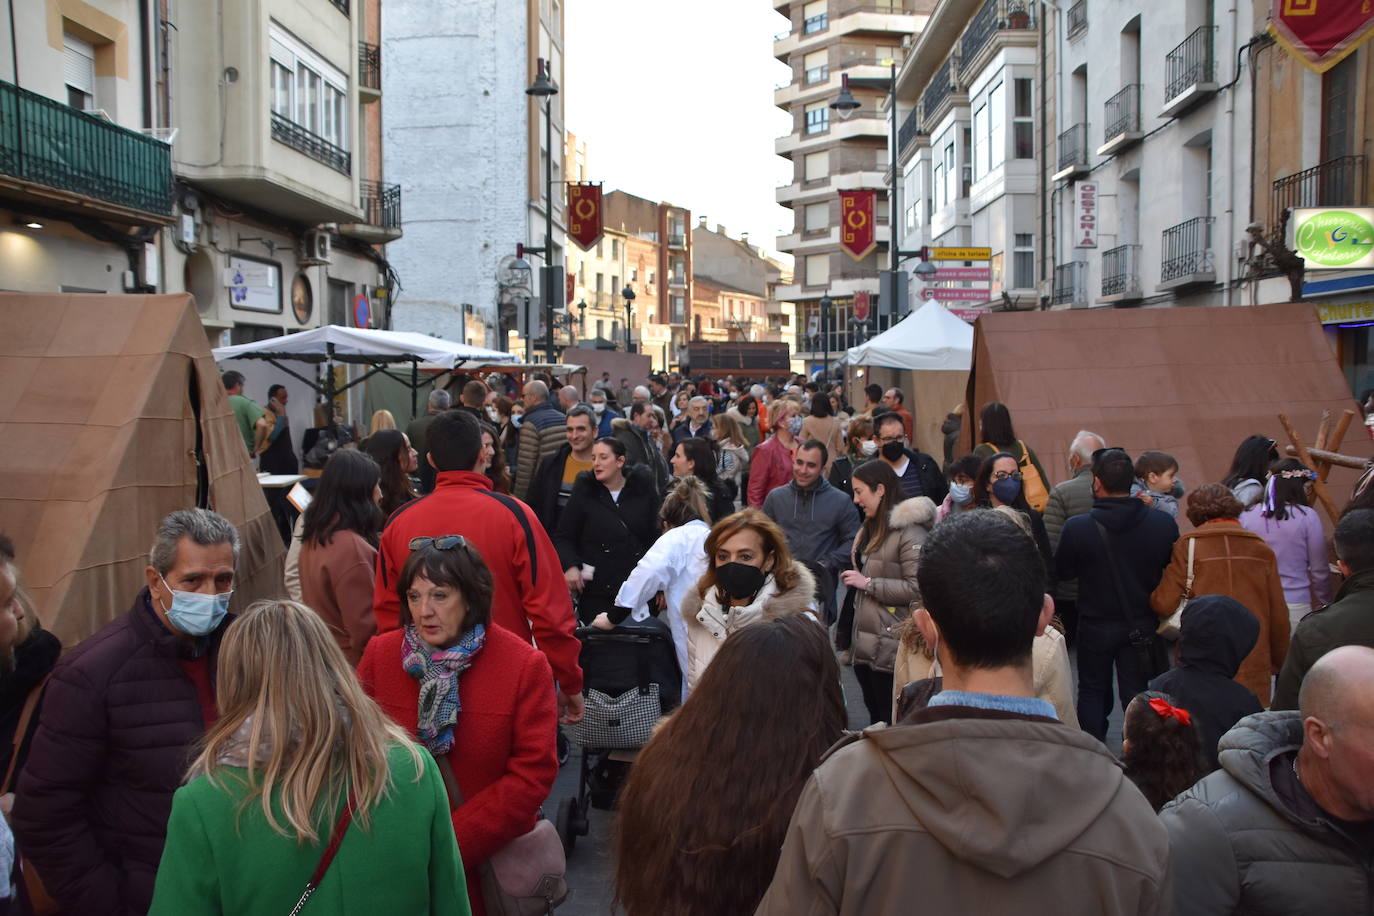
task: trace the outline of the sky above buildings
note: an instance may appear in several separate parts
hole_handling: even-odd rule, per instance
[[[772,56],[772,37],[789,26],[767,0],[695,0],[685,3],[662,0],[566,0],[565,38],[566,128],[587,145],[589,180],[603,180],[607,192],[614,189],[692,209],[693,217],[706,216],[712,228],[721,223],[734,238],[747,231],[752,243],[773,251],[777,235],[792,231],[791,211],[776,205],[775,188],[791,179],[791,164],[773,153],[775,139],[790,132],[790,118],[772,103],[774,87],[789,80],[789,69]]]

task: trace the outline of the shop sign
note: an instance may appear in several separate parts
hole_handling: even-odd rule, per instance
[[[1097,248],[1098,202],[1098,185],[1094,182],[1079,182],[1074,187],[1075,216],[1073,225],[1074,237],[1074,248]]]
[[[280,290],[280,265],[237,256],[228,256],[228,267],[224,273],[224,284],[229,290],[231,307],[236,309],[278,313],[282,310]]]
[[[1317,313],[1322,324],[1326,325],[1369,322],[1374,322],[1374,301],[1366,301],[1352,303],[1334,304],[1322,303],[1316,305]]]
[[[1297,208],[1292,211],[1293,248],[1305,260],[1307,269],[1354,269],[1374,267],[1374,208]]]

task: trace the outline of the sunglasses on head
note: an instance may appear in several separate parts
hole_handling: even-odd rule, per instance
[[[414,551],[432,546],[438,550],[444,551],[453,549],[460,546],[466,546],[467,540],[461,535],[445,535],[435,537],[421,536],[413,538],[409,541],[409,550]]]

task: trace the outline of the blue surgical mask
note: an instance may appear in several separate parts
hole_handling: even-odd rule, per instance
[[[791,435],[795,437],[799,435],[801,431],[803,423],[803,418],[799,416],[793,416],[788,421],[788,429]]]
[[[160,575],[164,586],[170,591],[173,597],[171,607],[163,609],[171,625],[183,633],[194,636],[206,636],[216,629],[227,613],[232,590],[214,594],[173,590]]]
[[[949,484],[949,494],[953,505],[960,506],[967,505],[971,499],[971,490],[969,485],[956,483]]]
[[[523,414],[512,414],[511,419],[512,425],[517,428],[519,428],[523,421]]]

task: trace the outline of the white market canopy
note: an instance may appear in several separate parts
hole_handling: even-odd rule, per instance
[[[850,365],[868,366],[912,370],[970,370],[974,335],[972,326],[952,314],[938,302],[930,301],[884,332],[847,351],[845,362]]]
[[[296,360],[310,362],[340,362],[370,364],[406,362],[427,364],[446,369],[452,369],[465,364],[517,364],[522,361],[514,354],[455,342],[418,333],[355,328],[330,325],[306,331],[249,343],[216,348],[212,352],[215,360],[242,359]]]

